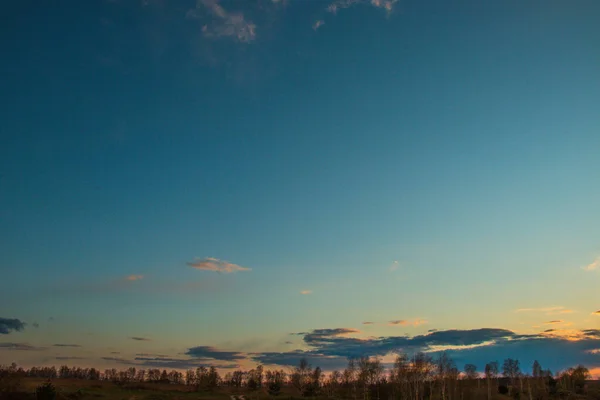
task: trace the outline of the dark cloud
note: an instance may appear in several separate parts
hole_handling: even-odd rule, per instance
[[[8,334],[12,331],[22,331],[25,327],[26,324],[18,319],[14,318],[13,319],[7,318],[0,318],[0,334]]]
[[[222,351],[210,346],[199,346],[188,349],[185,354],[194,358],[203,359],[211,359],[225,361],[231,361],[240,360],[245,358],[245,354],[238,352]]]
[[[35,322],[31,324],[33,325],[32,326],[37,329],[40,326],[39,323]]]
[[[116,351],[112,351],[114,352],[110,352],[110,354],[120,354],[120,352]]]
[[[308,363],[315,367],[318,366],[326,370],[343,369],[347,364],[347,358],[338,356],[327,356],[322,354],[297,350],[298,351],[284,352],[271,352],[252,354],[249,356],[255,361],[267,365],[290,366],[298,365],[301,359],[306,359]]]
[[[337,328],[333,329],[317,329],[312,331],[308,333],[303,333],[304,337],[304,341],[309,344],[318,342],[346,334],[359,333],[359,331],[355,329],[349,328]]]
[[[101,357],[102,360],[109,361],[124,365],[128,365],[140,367],[150,367],[164,369],[194,369],[200,367],[209,367],[214,366],[218,368],[230,369],[239,368],[239,364],[223,363],[216,363],[206,362],[206,360],[196,359],[183,359],[164,357],[136,357],[132,360],[118,357]]]
[[[137,352],[136,357],[154,357],[163,358],[170,357],[167,355],[153,354],[149,353],[138,353]]]
[[[125,358],[113,357],[101,357],[102,360],[115,362],[121,364],[136,364],[131,361],[132,360],[123,359]]]
[[[361,323],[364,325],[372,325],[375,323],[371,321],[365,321]]]
[[[136,341],[149,341],[152,339],[141,337],[130,337],[128,338]]]
[[[588,330],[583,330],[581,331],[584,336],[592,338],[600,339],[600,329],[586,329]]]
[[[81,360],[86,359],[82,357],[72,356],[58,356],[54,358],[57,360]]]
[[[45,350],[46,348],[34,346],[24,343],[2,342],[4,343],[0,343],[0,349],[14,350],[29,351],[36,351]]]
[[[412,337],[402,336],[381,337],[372,339],[363,339],[340,336],[345,333],[351,333],[356,331],[346,328],[336,329],[319,329],[305,334],[303,339],[305,343],[313,348],[316,353],[328,356],[353,357],[367,356],[381,356],[398,351],[412,352],[425,350],[432,346],[467,346],[478,345],[493,340],[506,340],[514,336],[513,332],[502,329],[485,328],[470,330],[454,330],[438,331]]]
[[[279,353],[270,352],[250,354],[250,358],[265,364],[280,365],[297,365],[301,358],[305,358],[314,365],[319,365],[324,368],[341,368],[345,363],[347,358],[353,358],[361,356],[382,356],[399,352],[411,354],[422,351],[428,352],[433,355],[441,351],[447,351],[455,360],[459,366],[469,363],[474,363],[482,367],[485,363],[495,360],[501,361],[509,357],[520,359],[525,369],[537,359],[550,369],[562,369],[580,363],[594,367],[600,366],[600,358],[592,351],[600,347],[600,329],[593,329],[571,332],[553,329],[540,334],[517,334],[507,329],[487,328],[464,330],[431,331],[426,334],[412,337],[398,336],[363,339],[340,336],[351,331],[346,328],[337,329],[319,329],[304,334],[304,342],[311,348],[307,351],[295,351]]]
[[[82,346],[75,344],[74,344],[53,344],[54,347],[73,347],[78,348]]]

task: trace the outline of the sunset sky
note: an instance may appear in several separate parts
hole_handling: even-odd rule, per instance
[[[0,363],[110,367],[193,368],[200,365],[247,369],[258,363],[277,368],[295,364],[303,357],[327,370],[344,368],[348,356],[380,356],[387,363],[396,351],[449,351],[459,367],[471,361],[482,371],[486,362],[517,357],[527,372],[535,358],[554,372],[581,363],[600,374],[600,50],[600,1],[264,0],[103,0],[47,2],[23,0],[4,3],[1,31],[0,102]]]

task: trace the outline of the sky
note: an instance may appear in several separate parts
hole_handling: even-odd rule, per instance
[[[582,363],[600,376],[600,112],[600,1],[258,0],[109,0],[44,2],[25,0],[2,5],[6,21],[0,27],[0,109],[0,360],[25,366],[69,364],[105,368],[130,366],[185,369],[211,364],[223,369],[250,368],[260,362],[272,369],[296,364],[303,357],[327,370],[344,368],[348,356],[378,356],[388,363],[396,351],[437,353],[447,350],[459,367],[516,357],[527,372],[535,359],[554,371]]]

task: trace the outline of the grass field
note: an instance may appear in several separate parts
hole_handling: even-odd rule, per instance
[[[240,389],[226,386],[219,387],[213,391],[195,391],[193,387],[184,385],[145,383],[117,384],[109,381],[94,381],[75,379],[53,379],[50,380],[57,390],[59,400],[190,400],[194,399],[203,400],[260,400],[277,399],[288,400],[301,398],[293,388],[288,386],[283,388],[281,394],[275,397],[271,396],[264,390],[250,391],[244,388]],[[49,380],[42,378],[28,378],[21,379],[20,386],[20,392],[31,394],[32,400],[36,388]],[[588,381],[589,396],[574,396],[573,399],[577,398],[600,399],[600,381]],[[486,388],[477,389],[474,399],[486,399]],[[494,400],[512,400],[507,395],[494,394]],[[325,395],[318,398],[326,399]]]

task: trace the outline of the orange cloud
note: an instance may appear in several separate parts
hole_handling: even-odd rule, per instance
[[[240,271],[251,271],[251,268],[244,267],[222,260],[210,257],[205,258],[197,260],[192,262],[188,262],[187,265],[195,269],[207,271],[211,271],[223,273],[232,273]]]
[[[306,295],[312,294],[312,290],[303,290],[299,292],[301,293],[299,294]]]
[[[593,262],[581,268],[585,271],[592,271],[596,270],[600,268],[600,257],[597,257]]]
[[[565,322],[562,320],[553,320],[545,322],[545,324],[559,324]]]
[[[125,278],[125,279],[129,281],[135,281],[143,279],[145,277],[142,275],[130,275]]]
[[[598,310],[594,312],[593,311],[592,315],[600,316],[600,310]]]
[[[567,308],[562,306],[555,306],[551,307],[529,308],[521,308],[514,311],[518,313],[527,312],[532,312],[545,313],[546,315],[567,314],[573,313],[573,310]]]

